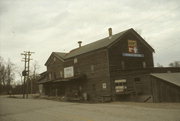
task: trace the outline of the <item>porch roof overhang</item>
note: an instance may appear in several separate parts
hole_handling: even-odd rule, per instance
[[[53,81],[54,83],[63,82],[71,81],[79,79],[85,79],[86,77],[86,75],[85,74],[81,74],[79,75],[75,75],[77,76],[67,78],[59,79]]]
[[[41,80],[43,81],[39,81],[38,84],[50,83],[54,81],[51,80]]]
[[[73,77],[65,78],[53,80],[42,80],[37,83],[39,84],[52,83],[66,82],[80,79],[81,81],[81,79],[85,79],[86,77],[86,75],[84,74],[79,74],[81,75],[77,75]]]

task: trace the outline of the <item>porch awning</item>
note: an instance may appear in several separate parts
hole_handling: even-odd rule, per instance
[[[42,80],[38,82],[38,84],[49,83],[54,81],[51,80]]]
[[[86,77],[86,75],[82,74],[83,75],[78,75],[73,77],[67,78],[59,79],[52,81],[55,83],[59,82],[63,82],[75,80],[80,79],[85,79]]]

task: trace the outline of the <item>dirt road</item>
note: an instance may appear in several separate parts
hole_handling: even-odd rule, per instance
[[[180,103],[155,104],[145,103],[123,103],[117,102],[113,103],[95,104],[70,103],[68,102],[60,102],[48,100],[38,99],[20,99],[0,97],[0,121],[180,121]]]

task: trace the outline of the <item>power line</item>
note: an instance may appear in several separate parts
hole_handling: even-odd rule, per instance
[[[25,51],[23,51],[25,52],[20,54],[25,56],[24,57],[22,61],[26,62],[24,64],[24,69],[22,73],[23,77],[24,75],[24,79],[23,94],[23,98],[25,98],[25,94],[26,94],[26,98],[28,98],[29,88],[28,81],[29,83],[29,71],[30,73],[29,69],[30,65],[30,60],[31,60],[33,59],[29,57],[35,52]],[[32,81],[31,83],[31,94],[32,92]]]

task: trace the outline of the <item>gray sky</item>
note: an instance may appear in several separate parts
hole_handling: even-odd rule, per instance
[[[41,67],[39,72],[46,70],[44,64],[53,51],[63,52],[67,52],[72,49],[78,47],[77,41],[82,40],[84,45],[102,38],[108,36],[107,29],[111,26],[114,34],[130,28],[133,28],[138,31],[141,35],[155,50],[154,59],[155,64],[160,63],[167,67],[169,63],[175,61],[180,61],[180,0],[0,0],[0,56],[7,60],[9,58],[16,64],[22,68],[23,64],[20,53],[25,50],[29,50],[35,52],[31,57],[38,62]]]

